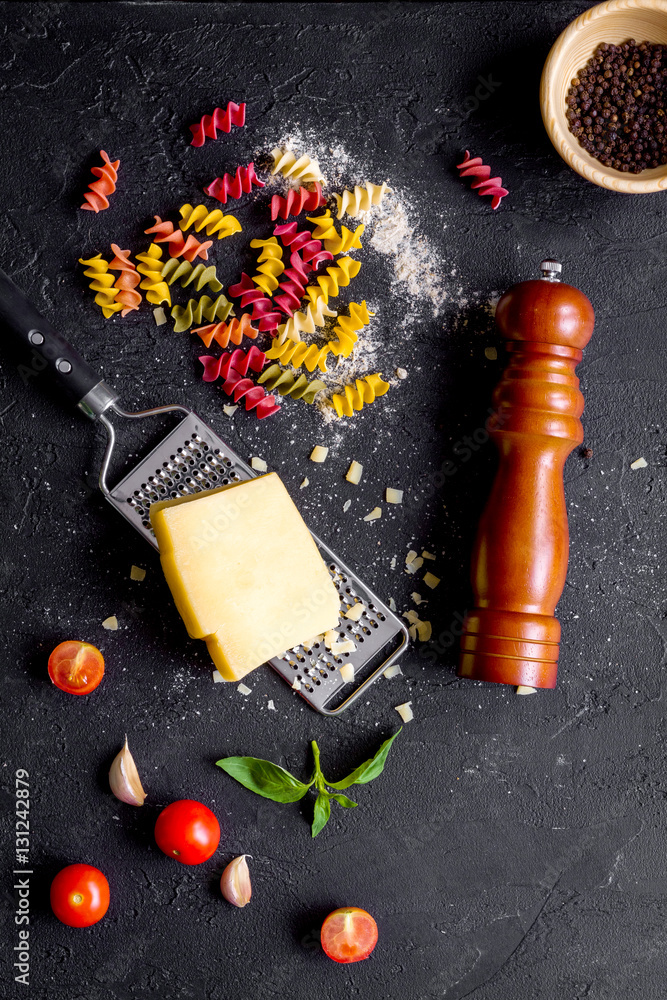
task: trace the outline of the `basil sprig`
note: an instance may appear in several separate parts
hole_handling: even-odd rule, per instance
[[[287,803],[300,801],[312,787],[317,791],[312,826],[312,838],[324,828],[330,817],[332,799],[344,808],[355,808],[358,804],[339,792],[353,785],[366,784],[378,777],[383,771],[390,748],[401,730],[400,728],[392,737],[384,741],[374,756],[353,770],[348,776],[337,782],[327,781],[322,772],[320,762],[320,751],[316,741],[311,741],[315,767],[310,781],[304,783],[280,766],[266,760],[252,757],[228,757],[215,762],[218,766],[250,791],[276,802]]]

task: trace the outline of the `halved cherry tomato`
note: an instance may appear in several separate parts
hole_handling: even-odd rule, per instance
[[[61,870],[53,880],[50,892],[50,900],[53,913],[62,923],[72,927],[86,927],[95,924],[106,914],[110,900],[109,884],[103,873],[95,867],[85,864],[72,864]]]
[[[321,944],[327,956],[339,963],[352,963],[366,959],[374,949],[378,938],[378,929],[374,918],[365,910],[355,907],[343,907],[334,911],[327,916],[321,928]]]
[[[92,692],[101,682],[104,672],[104,659],[100,651],[92,644],[76,641],[65,641],[56,646],[49,658],[48,671],[52,682],[60,689],[71,694],[82,695]]]
[[[184,799],[172,803],[161,811],[155,824],[155,837],[158,847],[166,854],[187,865],[197,865],[207,860],[216,852],[220,839],[220,826],[213,812],[203,804],[194,800]]]

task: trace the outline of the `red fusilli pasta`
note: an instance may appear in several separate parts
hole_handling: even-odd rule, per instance
[[[300,251],[303,261],[315,267],[323,260],[333,260],[332,255],[322,249],[321,241],[313,239],[311,231],[297,232],[297,221],[277,226],[273,230],[274,235],[280,238],[284,246],[290,247],[293,252]]]
[[[502,186],[502,180],[500,176],[491,178],[491,169],[489,165],[484,165],[481,157],[471,158],[468,150],[466,150],[463,162],[457,165],[460,177],[471,177],[476,178],[470,189],[476,190],[480,196],[488,196],[492,198],[491,207],[494,211],[500,205],[502,198],[508,194],[508,190]]]
[[[304,187],[300,187],[298,191],[290,190],[285,198],[275,194],[271,200],[271,218],[274,222],[279,216],[283,219],[287,219],[291,215],[297,215],[305,210],[312,211],[320,207],[326,202],[322,194],[321,183],[315,182],[313,192]]]
[[[253,185],[264,188],[265,184],[256,177],[253,161],[247,167],[239,166],[236,171],[235,177],[227,173],[221,178],[217,178],[204,188],[204,193],[214,198],[225,205],[228,198],[239,199],[242,193],[250,193]]]
[[[109,207],[108,195],[112,194],[116,189],[117,173],[121,160],[111,161],[107,153],[101,149],[100,154],[105,164],[101,167],[93,167],[90,172],[99,179],[89,184],[89,190],[84,193],[84,203],[80,207],[84,210],[94,211],[96,213]]]
[[[229,134],[232,125],[242,127],[245,123],[245,103],[238,105],[230,100],[226,109],[216,108],[211,115],[204,115],[199,122],[189,127],[193,135],[191,145],[197,147],[202,146],[207,138],[217,139],[217,129]]]
[[[281,313],[275,310],[273,304],[254,283],[247,274],[243,271],[241,281],[235,285],[229,287],[228,292],[233,297],[240,297],[240,306],[244,309],[250,304],[253,308],[251,316],[252,321],[259,320],[259,331],[264,332],[271,332],[276,330],[282,318]]]
[[[255,409],[258,419],[262,419],[279,411],[281,407],[276,402],[274,395],[267,395],[262,387],[254,384],[251,379],[242,377],[239,373],[232,370],[221,388],[228,395],[232,397],[235,403],[244,400],[246,410]]]
[[[209,382],[215,381],[219,378],[228,379],[231,371],[236,372],[242,376],[246,375],[249,369],[258,373],[262,371],[266,360],[265,354],[253,344],[246,352],[238,348],[217,358],[210,356],[200,356],[198,360],[204,365],[203,380]]]

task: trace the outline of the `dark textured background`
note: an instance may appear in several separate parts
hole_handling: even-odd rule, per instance
[[[594,457],[571,456],[565,472],[571,534],[570,571],[559,611],[564,631],[558,689],[521,699],[511,689],[456,680],[454,648],[431,658],[414,648],[403,661],[404,679],[379,683],[368,700],[337,721],[317,717],[267,668],[251,676],[252,696],[213,684],[203,647],[185,637],[154,555],[93,490],[103,439],[37,377],[26,387],[3,348],[1,391],[3,785],[2,799],[3,903],[11,920],[13,773],[22,766],[32,775],[32,985],[16,994],[54,1000],[315,997],[631,1000],[664,996],[667,967],[663,670],[665,655],[665,447],[664,434],[665,196],[624,197],[592,186],[569,170],[552,149],[541,126],[537,99],[540,68],[555,37],[586,3],[341,4],[4,3],[0,65],[0,263],[133,407],[182,400],[216,428],[246,458],[259,453],[283,476],[309,523],[385,597],[406,608],[415,582],[400,567],[410,544],[436,551],[442,583],[427,607],[437,637],[469,606],[468,561],[477,518],[494,474],[492,447],[484,446],[431,496],[430,479],[461,437],[482,425],[501,363],[485,360],[484,347],[498,344],[487,305],[492,294],[532,275],[544,254],[562,259],[566,278],[590,295],[597,327],[579,370],[586,399],[585,437]],[[332,142],[413,199],[412,220],[436,252],[452,293],[442,315],[391,291],[390,262],[369,250],[354,295],[377,300],[383,371],[402,364],[411,377],[338,434],[299,402],[266,422],[221,416],[219,392],[201,382],[189,338],[155,327],[150,312],[105,322],[95,307],[75,260],[116,241],[137,248],[150,217],[195,200],[204,181],[265,151],[294,124]],[[310,765],[306,741],[317,737],[332,778],[362,760],[398,725],[394,705],[411,698],[415,709],[380,780],[360,790],[358,810],[337,813],[315,842],[308,835],[312,803],[280,807],[247,793],[212,766],[217,757],[238,752],[270,757],[303,774]],[[224,834],[215,863],[185,870],[157,852],[151,834],[158,806],[189,795],[214,807]],[[59,925],[48,909],[48,883],[60,866],[76,860],[101,866],[113,886],[110,914],[94,928],[78,932]],[[381,939],[371,960],[349,968],[329,963],[314,943],[322,916],[343,903],[367,907],[378,919]],[[104,684],[87,700],[63,696],[46,679],[46,658],[54,644],[71,636],[100,644],[108,663]],[[143,810],[123,806],[109,795],[105,773],[127,731],[149,796]],[[467,147],[484,155],[511,190],[497,213],[460,183],[453,167]],[[248,101],[248,128],[193,151],[186,125],[230,98]],[[121,158],[120,185],[110,210],[97,216],[77,210],[100,147]],[[224,863],[242,851],[253,855],[254,899],[236,912],[219,897],[216,880]],[[389,484],[411,490],[404,503],[371,526],[361,520]],[[231,239],[213,249],[225,282],[253,259]],[[2,997],[13,997],[11,965],[15,928],[2,936]],[[237,208],[248,234],[263,231],[260,199]],[[501,84],[475,111],[469,98],[480,74]],[[352,457],[365,464],[364,484],[356,490],[342,479]],[[333,446],[324,467],[307,462],[317,441]],[[149,570],[142,585],[127,579],[132,562]],[[117,634],[100,628],[110,613],[121,621]],[[642,454],[650,467],[634,473],[628,463]]]

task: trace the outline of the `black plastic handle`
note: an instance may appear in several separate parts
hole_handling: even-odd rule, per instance
[[[48,370],[59,385],[75,403],[79,403],[92,389],[102,381],[101,377],[91,369],[78,353],[31,304],[24,294],[4,272],[0,269],[0,325],[5,333],[10,334],[15,343],[23,346],[29,352],[25,368],[35,373]]]

